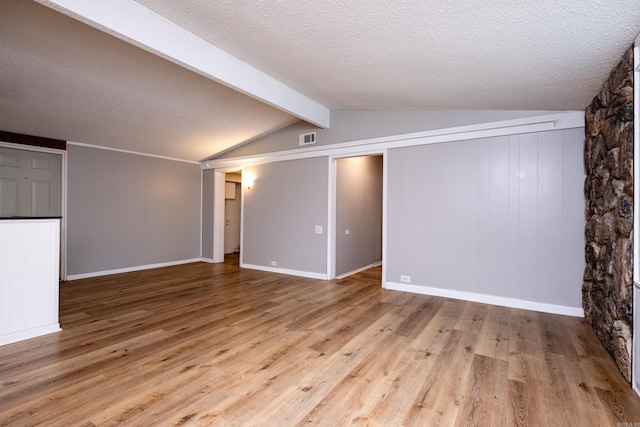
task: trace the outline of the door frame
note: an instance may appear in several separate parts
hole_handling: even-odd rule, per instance
[[[337,159],[365,156],[382,156],[382,193],[382,287],[384,287],[386,280],[386,241],[387,225],[386,221],[387,215],[387,181],[388,177],[387,166],[387,149],[386,149],[366,150],[355,150],[342,154],[329,156],[329,180],[328,195],[329,199],[328,225],[327,236],[328,240],[327,261],[327,278],[332,279],[336,278],[336,269],[337,219]]]
[[[58,149],[21,144],[7,142],[0,140],[0,147],[20,150],[53,154],[57,154],[61,155],[61,207],[60,234],[60,278],[63,282],[67,280],[67,205],[67,151]]]
[[[213,217],[213,250],[212,263],[220,263],[224,262],[224,244],[225,222],[225,188],[226,174],[232,172],[243,172],[243,167],[231,167],[227,168],[221,168],[213,169],[214,173]],[[244,192],[242,189],[241,194],[241,246],[240,258],[242,257],[243,209],[243,196]]]

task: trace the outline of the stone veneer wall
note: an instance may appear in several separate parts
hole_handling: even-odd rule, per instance
[[[630,48],[604,84],[600,92],[586,109],[586,131],[585,154],[586,179],[585,183],[586,215],[586,264],[583,286],[583,306],[586,318],[603,344],[613,356],[625,379],[631,382],[631,370],[633,295],[633,128],[633,49]]]

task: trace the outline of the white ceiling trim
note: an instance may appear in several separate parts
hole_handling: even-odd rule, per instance
[[[131,0],[111,0],[107,2],[100,0],[36,0],[37,2],[161,57],[249,96],[320,127],[328,128],[330,124],[330,110],[326,107],[240,60]]]
[[[83,143],[71,141],[66,141],[67,145],[73,145],[96,149],[102,150],[119,152],[124,153],[142,156],[162,159],[187,163],[196,164],[201,164],[200,162],[178,158],[158,155],[140,152],[122,149],[115,148]]]
[[[240,157],[208,160],[201,162],[201,169],[212,169],[238,167],[248,165],[326,156],[342,157],[379,152],[383,150],[421,145],[462,141],[501,136],[585,127],[584,122],[585,113],[581,111],[568,111],[554,114],[470,125],[405,134],[321,146],[244,156]]]

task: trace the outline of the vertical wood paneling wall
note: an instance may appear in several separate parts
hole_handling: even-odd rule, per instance
[[[0,220],[0,345],[9,343],[59,330],[58,316],[59,268],[59,239],[60,235],[59,220],[55,219],[46,220]]]
[[[474,295],[484,295],[479,300],[529,308],[580,314],[582,277],[584,266],[584,211],[583,186],[585,176],[583,162],[584,128],[571,129],[402,148],[389,150],[388,169],[387,240],[386,287],[424,293],[436,293],[467,298]],[[410,283],[401,283],[400,275],[410,276]]]

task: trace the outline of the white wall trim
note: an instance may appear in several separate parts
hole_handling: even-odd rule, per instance
[[[203,214],[204,202],[204,170],[201,169],[200,172],[200,220],[199,226],[200,231],[199,236],[199,254],[202,260],[203,254],[203,224],[204,218]]]
[[[56,332],[61,331],[59,323],[53,323],[53,324],[42,326],[35,328],[27,330],[20,331],[12,334],[5,335],[0,338],[0,346],[17,342],[32,338],[38,337],[47,334]]]
[[[327,277],[330,279],[335,277],[336,271],[336,242],[337,238],[336,233],[337,209],[337,203],[336,199],[337,195],[337,163],[336,158],[328,157],[328,206],[327,241]]]
[[[204,258],[192,258],[194,259],[189,259],[169,262],[152,264],[109,270],[88,273],[68,275],[67,280],[70,281],[101,276],[131,272],[144,270],[164,267],[204,261]]]
[[[388,193],[388,154],[386,149],[383,154],[383,180],[382,209],[383,209],[382,216],[382,276],[381,280],[383,289],[387,279],[387,258],[387,227],[388,211],[387,207]]]
[[[363,267],[357,269],[341,275],[334,278],[338,279],[342,279],[368,269],[371,268],[377,267],[383,264],[382,261],[379,261]]]
[[[474,293],[470,292],[458,291],[437,288],[424,286],[420,286],[394,282],[386,282],[384,287],[389,290],[393,290],[440,297],[456,299],[500,306],[556,314],[578,317],[584,317],[584,312],[582,308],[564,306],[539,302]]]
[[[308,272],[303,271],[278,268],[263,266],[248,264],[240,264],[240,267],[250,269],[283,274],[307,278],[323,280],[328,280],[327,275],[322,273]]]
[[[245,192],[246,188],[245,187],[244,182],[240,182],[240,192],[241,198],[240,203],[240,246],[239,261],[239,265],[243,265],[244,243],[244,227],[245,205]],[[241,181],[245,180],[245,172],[244,167],[241,170],[241,177],[242,177]]]
[[[225,217],[225,192],[226,174],[232,172],[243,171],[237,168],[229,168],[214,170],[213,209],[213,263],[219,263],[224,262],[224,255]],[[244,205],[242,197],[241,204],[241,231],[240,235],[242,248],[242,241],[243,213]],[[245,192],[241,186],[241,198]]]
[[[181,162],[193,164],[200,164],[199,162],[176,158],[145,153],[134,151],[115,148],[95,145],[77,142],[68,141],[66,145],[72,145],[104,150],[136,155],[157,158],[161,159]]]
[[[324,156],[347,157],[357,155],[365,150],[372,152],[379,152],[386,149],[451,142],[500,136],[584,127],[585,111],[572,111],[554,114],[493,122],[426,131],[353,141],[328,145],[310,147],[224,159],[215,159],[202,162],[201,167],[205,169],[211,169],[229,167],[238,167],[249,164],[257,164]]]

